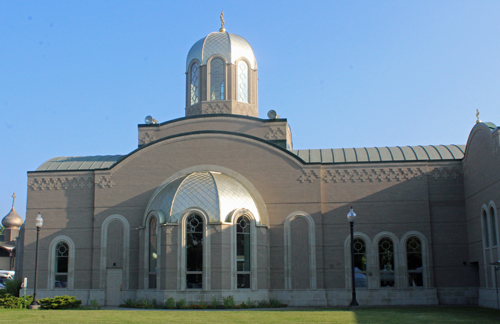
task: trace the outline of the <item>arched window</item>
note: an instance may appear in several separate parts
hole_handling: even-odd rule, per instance
[[[395,275],[394,268],[395,270],[394,249],[394,245],[392,240],[386,237],[384,237],[379,241],[378,246],[379,261],[380,281],[380,287],[395,287]]]
[[[407,260],[408,282],[410,287],[423,286],[423,268],[422,249],[422,245],[421,241],[418,237],[414,236],[410,236],[406,241],[406,254]]]
[[[67,288],[68,284],[69,255],[69,248],[67,243],[63,242],[59,242],[56,246],[55,251],[55,288]]]
[[[366,254],[366,245],[364,241],[360,238],[354,238],[354,250],[355,284],[356,287],[367,287],[367,282],[366,269],[367,265]]]
[[[149,283],[149,289],[157,289],[157,267],[158,255],[157,236],[158,232],[157,221],[155,217],[151,217],[149,225],[149,244],[148,261]]]
[[[225,100],[225,79],[224,66],[224,62],[221,58],[216,58],[211,61],[210,66],[210,100]]]
[[[190,78],[190,104],[192,105],[198,103],[199,99],[199,68],[198,63],[194,63],[191,67]]]
[[[186,289],[203,289],[203,231],[203,220],[201,216],[196,214],[190,214],[186,221]]]
[[[483,225],[484,240],[484,244],[486,248],[489,248],[490,244],[489,231],[488,220],[486,210],[483,209],[482,217]]]
[[[492,246],[496,246],[498,245],[497,228],[497,224],[495,212],[493,207],[490,206],[490,213],[489,211],[490,217],[490,226],[492,242]]]
[[[237,69],[237,73],[238,95],[237,97],[240,102],[248,103],[248,66],[246,62],[242,60],[238,62]]]
[[[236,223],[236,237],[237,241],[236,246],[236,254],[237,276],[237,288],[250,288],[250,279],[251,275],[250,260],[251,255],[250,254],[251,247],[250,234],[250,225],[251,223],[247,216],[241,216]]]

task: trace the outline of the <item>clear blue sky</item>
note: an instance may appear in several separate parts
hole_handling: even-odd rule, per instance
[[[247,39],[254,49],[259,69],[259,117],[266,118],[267,110],[274,109],[291,124],[295,149],[443,144],[464,144],[475,121],[475,109],[479,107],[481,120],[500,123],[500,32],[499,23],[500,1],[170,1],[0,1],[0,117],[1,155],[0,218],[10,212],[12,192],[17,194],[16,210],[24,219],[27,190],[27,171],[34,170],[46,160],[58,156],[126,154],[137,147],[137,124],[143,123],[145,115],[152,115],[161,122],[184,116],[185,90],[185,60],[190,47],[198,40],[220,27],[219,15],[222,8],[225,13],[226,29]]]

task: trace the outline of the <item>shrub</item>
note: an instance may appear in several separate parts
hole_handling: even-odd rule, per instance
[[[211,308],[215,308],[213,309],[217,308],[218,303],[217,298],[214,294],[212,297],[211,306]]]
[[[262,301],[258,301],[258,306],[256,307],[261,308],[266,308],[270,307],[269,303],[267,302],[269,301],[263,300]]]
[[[281,307],[282,303],[277,299],[271,298],[269,301],[269,303],[270,307],[274,308]]]
[[[8,279],[10,280],[6,280],[4,284],[6,292],[12,296],[17,297],[19,297],[19,292],[21,288],[22,281],[17,279]]]
[[[186,307],[186,299],[182,298],[184,299],[180,299],[177,303],[177,308],[181,309],[185,309]]]
[[[206,303],[202,301],[201,300],[199,305],[200,309],[207,309],[208,307]]]
[[[92,299],[94,300],[90,300],[90,306],[93,307],[91,308],[95,310],[99,310],[101,309],[101,305],[96,301],[98,300],[96,300]]]
[[[129,299],[124,300],[124,304],[120,305],[121,307],[134,308],[135,308],[136,302],[130,298],[127,298]]]
[[[167,309],[173,309],[177,306],[176,305],[175,301],[173,297],[169,297],[165,303]]]
[[[223,299],[223,303],[226,309],[234,308],[235,304],[234,303],[234,297],[230,295],[226,297],[223,296],[222,299]]]
[[[76,297],[72,296],[68,296],[64,295],[66,296],[57,296],[53,298],[44,298],[39,300],[39,304],[45,309],[75,309],[80,307],[82,302],[81,300],[77,300]]]
[[[33,297],[31,296],[16,297],[9,294],[5,294],[1,299],[0,297],[0,308],[10,308],[21,309],[26,308],[31,304]]]

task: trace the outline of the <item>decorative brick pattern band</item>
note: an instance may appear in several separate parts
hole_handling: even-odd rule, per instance
[[[319,179],[325,183],[348,183],[371,182],[397,182],[406,181],[414,179],[420,180],[423,176],[427,174],[435,179],[455,179],[462,174],[462,169],[455,167],[437,167],[429,171],[425,171],[421,168],[417,167],[418,168],[382,168],[360,169],[346,169],[324,170],[321,177],[320,175],[320,171],[315,169],[303,170],[302,174],[297,180],[298,182],[303,183],[307,182],[312,183]]]
[[[99,188],[112,188],[116,184],[112,181],[110,176],[101,176],[94,182],[93,177],[85,176],[80,177],[64,177],[42,178],[37,178],[29,180],[28,187],[32,190],[57,190],[78,189],[92,188],[94,184]]]
[[[285,136],[286,134],[283,128],[282,127],[278,127],[272,126],[269,131],[265,136],[266,138],[270,140],[274,140],[285,139]]]
[[[155,140],[156,139],[154,133],[152,132],[146,132],[142,134],[139,140],[139,144],[141,145],[145,145]]]
[[[55,177],[53,178],[37,178],[29,180],[28,187],[32,190],[61,190],[85,188],[91,188],[94,184],[93,177]]]

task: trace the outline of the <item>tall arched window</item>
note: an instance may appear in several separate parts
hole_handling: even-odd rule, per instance
[[[198,103],[199,99],[199,68],[198,63],[194,63],[191,67],[190,78],[190,104],[192,105]]]
[[[68,284],[69,252],[69,248],[67,243],[63,242],[59,242],[56,246],[55,251],[55,288],[67,288]]]
[[[224,92],[225,83],[224,62],[221,58],[216,58],[211,61],[210,66],[210,100],[225,100],[225,90]]]
[[[407,260],[408,282],[410,287],[423,286],[423,271],[422,248],[422,244],[419,238],[415,236],[410,236],[406,241],[406,254]]]
[[[489,210],[490,218],[490,226],[492,242],[492,246],[496,246],[498,245],[497,228],[497,224],[495,212],[493,207],[490,206],[490,212]]]
[[[391,239],[384,237],[379,241],[378,246],[379,261],[380,281],[380,287],[395,287],[395,275],[394,271],[395,267],[394,260],[394,245]]]
[[[489,232],[488,220],[486,210],[483,209],[482,216],[483,226],[484,240],[484,244],[486,248],[489,248],[490,245]]]
[[[237,231],[236,238],[236,248],[237,282],[237,288],[251,288],[250,283],[250,277],[251,272],[250,263],[250,249],[251,251],[250,243],[251,245],[250,236],[250,219],[245,216],[241,216],[236,223],[236,233]]]
[[[355,284],[356,287],[367,287],[367,283],[366,268],[367,264],[366,259],[366,245],[364,241],[360,238],[354,238],[354,250]]]
[[[186,289],[203,289],[203,225],[203,220],[201,216],[196,214],[191,214],[186,221]]]
[[[237,73],[238,95],[237,97],[240,102],[248,103],[248,66],[246,62],[242,60],[238,62],[237,69]]]
[[[149,225],[149,251],[148,256],[149,260],[148,264],[149,264],[148,268],[149,274],[149,289],[153,289],[157,288],[157,262],[158,257],[157,236],[158,232],[157,221],[155,217],[151,217]]]

